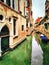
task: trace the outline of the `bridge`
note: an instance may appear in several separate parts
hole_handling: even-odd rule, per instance
[[[45,29],[44,24],[36,26],[35,25],[34,30],[37,32],[39,32],[43,34],[49,39],[49,28],[47,29]]]

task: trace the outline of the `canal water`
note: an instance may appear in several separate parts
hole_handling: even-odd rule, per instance
[[[31,61],[31,65],[43,65],[43,53],[42,49],[40,45],[36,40],[34,36],[33,35],[32,42],[32,50]]]

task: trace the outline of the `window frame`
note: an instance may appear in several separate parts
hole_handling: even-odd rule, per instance
[[[10,7],[11,5],[10,0],[6,0],[6,4]]]
[[[17,19],[13,18],[13,34],[16,35],[16,20]]]

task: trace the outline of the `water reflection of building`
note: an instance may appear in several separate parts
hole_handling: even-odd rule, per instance
[[[13,48],[26,38],[27,37],[25,36],[30,34],[32,29],[31,30],[32,24],[32,10],[31,12],[32,4],[32,0],[0,0],[0,55],[2,50],[2,52],[4,52],[9,48],[13,49],[11,48]]]

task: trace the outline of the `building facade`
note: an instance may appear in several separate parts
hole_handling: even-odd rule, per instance
[[[32,21],[32,16],[31,9],[32,5],[31,0],[4,0],[0,0],[0,57],[1,57],[3,53],[7,51],[9,48],[12,49],[27,37],[25,36],[28,35],[32,32],[30,31],[32,31],[30,25]],[[27,3],[25,2],[27,1]],[[26,6],[27,5],[27,8]],[[28,12],[28,13],[27,14],[27,12]]]
[[[49,18],[49,0],[46,0],[45,7],[45,16],[46,14]]]
[[[32,27],[33,26],[33,22],[32,13],[32,0],[25,0],[25,10],[26,22],[26,27],[27,35],[30,35],[32,30],[31,26]]]
[[[45,5],[45,15],[39,23],[35,26],[35,30],[38,32],[40,32],[45,35],[46,35],[47,39],[49,39],[49,0],[46,0]]]

